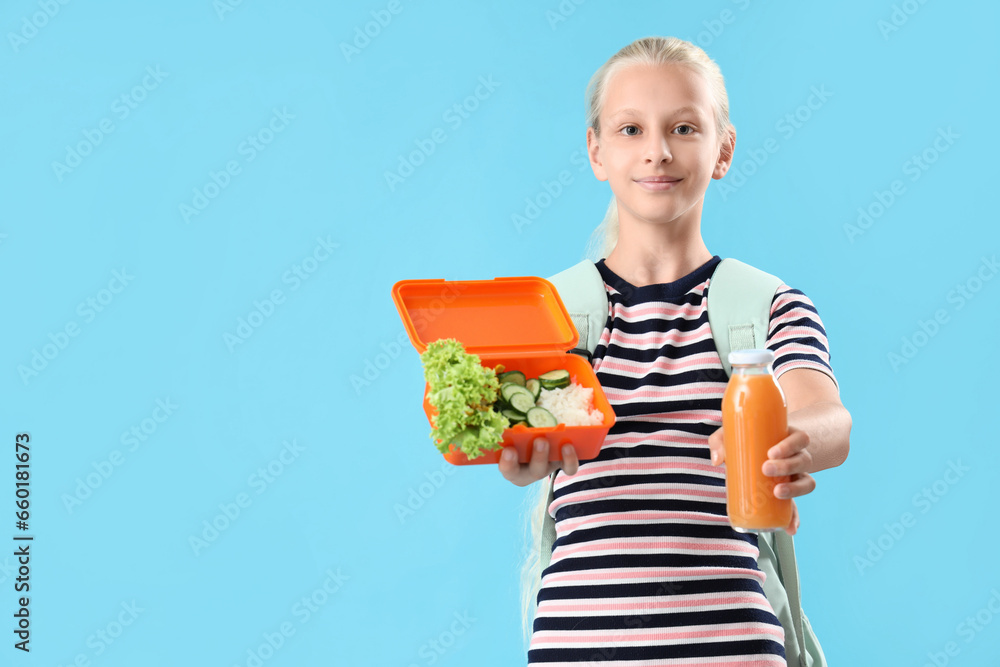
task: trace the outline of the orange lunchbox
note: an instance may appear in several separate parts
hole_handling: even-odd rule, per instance
[[[503,365],[504,371],[519,370],[530,378],[557,369],[569,371],[571,382],[593,389],[593,407],[604,414],[602,424],[585,426],[532,427],[519,423],[503,431],[502,447],[515,446],[521,463],[529,462],[533,438],[544,435],[550,442],[549,460],[561,460],[561,445],[572,443],[580,460],[595,459],[610,428],[615,422],[615,416],[590,362],[582,356],[567,352],[577,344],[579,336],[557,291],[549,281],[539,277],[499,277],[491,280],[447,281],[440,279],[398,281],[392,288],[392,296],[411,341],[417,351],[423,353],[431,342],[444,338],[457,339],[469,354],[476,354],[484,366],[491,368]],[[498,463],[502,449],[488,451],[471,460],[453,444],[443,456],[454,465]],[[425,382],[423,408],[432,427],[436,409],[428,402],[429,387]]]

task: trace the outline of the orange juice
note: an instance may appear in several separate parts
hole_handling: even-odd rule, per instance
[[[730,353],[729,360],[732,365],[732,372],[722,402],[726,476],[727,512],[731,525],[740,532],[780,530],[788,526],[792,515],[792,500],[775,498],[774,486],[791,481],[789,476],[772,477],[764,474],[762,468],[768,457],[768,450],[788,435],[787,420],[787,405],[782,391],[771,370],[774,354],[768,350],[741,350]]]

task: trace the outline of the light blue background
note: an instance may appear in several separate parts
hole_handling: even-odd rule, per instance
[[[46,20],[38,0],[12,0],[0,12],[2,199],[0,275],[4,305],[0,480],[0,555],[13,552],[14,435],[25,430],[32,436],[32,653],[13,650],[13,558],[0,556],[0,665],[69,665],[81,654],[94,665],[239,665],[285,622],[295,631],[263,665],[523,665],[518,596],[524,509],[536,492],[508,484],[492,465],[451,469],[429,442],[418,355],[406,341],[389,290],[398,279],[550,275],[578,261],[611,193],[580,160],[585,144],[583,91],[591,75],[614,52],[639,36],[672,35],[698,42],[723,68],[738,136],[736,168],[755,173],[726,197],[714,181],[704,204],[703,233],[710,251],[758,265],[811,296],[826,326],[843,401],[853,415],[852,450],[846,465],[816,474],[817,491],[798,500],[803,522],[796,538],[805,607],[832,664],[921,665],[955,641],[954,665],[985,665],[1000,652],[1000,617],[969,634],[958,625],[983,610],[1000,587],[995,520],[1000,463],[995,413],[1000,279],[988,281],[960,310],[948,295],[1000,249],[994,208],[999,9],[988,2],[564,2],[565,20],[552,23],[559,2],[408,2],[327,3],[246,1],[221,14],[210,0],[189,3],[53,2]],[[566,169],[574,180],[532,223],[518,230],[511,219]],[[384,177],[438,127],[446,138],[410,176],[392,189]],[[189,541],[243,492],[253,501],[197,556]],[[898,179],[906,189],[853,243],[843,229]],[[61,181],[52,167],[108,118],[114,129]],[[248,339],[230,349],[225,339],[275,289],[284,298]],[[179,211],[231,161],[241,170],[188,222]],[[896,370],[888,359],[942,309],[949,320]],[[905,164],[949,128],[959,137],[914,181]],[[121,464],[70,512],[64,498],[118,450]],[[179,406],[133,452],[120,438],[152,419],[159,398]],[[276,108],[294,116],[251,161],[240,144],[267,127]],[[35,376],[18,373],[71,322],[80,328]],[[142,84],[147,66],[167,74],[125,118],[115,101]],[[482,76],[500,84],[458,125],[444,113],[474,93]],[[347,579],[305,620],[295,604],[322,588],[329,570]],[[123,268],[133,278],[92,320],[80,303],[97,298]],[[289,272],[317,249],[319,237],[338,247],[296,286]],[[132,601],[143,610],[110,646],[96,639]],[[358,54],[341,51],[373,18],[372,11],[392,18]],[[423,506],[401,521],[395,509],[422,485],[438,481]],[[755,170],[751,155],[771,137],[780,148]],[[887,529],[908,511],[916,522],[896,539]],[[797,110],[807,120],[789,136],[778,124]],[[273,464],[288,440],[303,448],[288,464]],[[942,496],[927,507],[914,498],[937,481]],[[857,563],[881,539],[885,553],[868,568]],[[814,86],[832,93],[816,110],[805,107]],[[941,481],[955,460],[970,469],[952,484]],[[251,475],[270,464],[281,473],[262,486]],[[378,361],[377,376],[366,386],[351,383]],[[899,30],[882,34],[895,10]]]

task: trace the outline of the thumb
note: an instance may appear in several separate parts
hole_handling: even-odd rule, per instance
[[[709,438],[708,442],[710,449],[711,462],[714,467],[723,463],[725,459],[724,443],[721,426],[717,431],[713,432]]]

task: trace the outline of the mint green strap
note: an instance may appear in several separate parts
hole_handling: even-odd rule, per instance
[[[782,579],[788,598],[798,645],[800,664],[805,667],[807,659],[807,654],[805,646],[805,637],[803,631],[801,599],[798,578],[797,563],[795,558],[793,537],[782,530],[774,533],[775,550]]]
[[[577,347],[588,350],[593,355],[605,326],[608,310],[608,300],[604,281],[594,262],[586,259],[546,279],[556,288],[556,292],[568,312],[579,337]],[[556,538],[555,523],[547,510],[554,499],[554,484],[558,471],[554,471],[547,481],[548,489],[543,518],[540,553],[541,572],[549,566]]]
[[[572,321],[579,335],[578,348],[587,349],[592,355],[606,326],[609,306],[604,280],[593,261],[585,259],[573,266],[548,278],[555,288],[561,300],[566,307]]]
[[[728,357],[730,351],[745,349],[763,349],[766,344],[770,318],[770,310],[774,295],[782,283],[780,279],[733,258],[725,258],[720,263],[709,282],[707,310],[716,346],[728,377],[733,372]],[[774,550],[781,579],[787,594],[801,663],[806,660],[805,645],[801,616],[801,602],[793,538],[784,531],[777,531],[774,535]],[[762,533],[758,539],[767,539]],[[729,335],[718,335],[724,331]]]
[[[718,265],[709,283],[707,301],[708,318],[718,352],[728,377],[732,370],[728,358],[729,352],[735,350],[764,348],[768,331],[770,308],[774,295],[781,283],[780,279],[733,258],[724,258]]]
[[[555,527],[555,523],[553,519],[550,515],[548,509],[554,499],[554,485],[556,476],[559,471],[555,471],[549,477],[547,482],[548,490],[547,500],[543,509],[543,524],[541,540],[540,559],[541,567],[539,572],[543,572],[549,565],[556,538]]]

